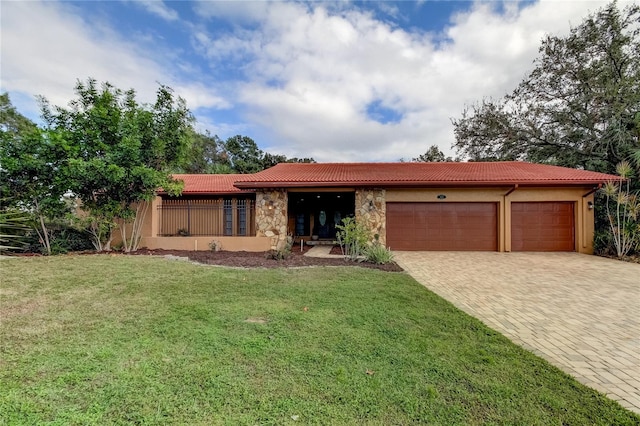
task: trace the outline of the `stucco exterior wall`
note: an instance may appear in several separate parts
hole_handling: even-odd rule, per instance
[[[286,190],[263,190],[256,192],[256,231],[257,237],[266,237],[270,239],[270,245],[269,249],[276,250],[280,250],[285,247],[287,240],[287,234],[288,216],[287,212],[288,204],[288,195]]]
[[[522,202],[562,201],[574,203],[575,247],[575,251],[588,254],[593,254],[594,220],[593,209],[589,209],[589,204],[594,202],[593,194],[587,194],[593,189],[589,187],[567,187],[563,188],[535,187],[517,188],[507,186],[495,188],[471,188],[467,189],[453,188],[411,189],[387,189],[385,198],[387,202],[494,202],[498,204],[498,250],[507,252],[511,251],[511,202]]]
[[[158,236],[159,229],[158,216],[158,207],[162,202],[161,197],[156,197],[149,207],[142,229],[142,237],[140,247],[145,247],[151,249],[164,249],[183,250],[206,251],[211,250],[210,243],[215,240],[218,250],[233,251],[241,251],[260,252],[269,250],[272,245],[272,239],[266,236],[191,236],[183,237],[179,236],[169,237]],[[119,230],[114,234],[119,237]]]
[[[210,244],[215,241],[217,250],[234,251],[263,252],[271,249],[271,239],[267,237],[231,237],[219,236],[215,237],[207,236],[202,236],[198,237],[143,237],[140,246],[152,249],[184,250],[195,251],[207,251],[211,250]]]

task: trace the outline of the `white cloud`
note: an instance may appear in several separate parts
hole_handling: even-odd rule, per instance
[[[436,42],[429,33],[409,32],[377,20],[371,14],[352,9],[328,10],[320,3],[260,3],[260,13],[249,13],[258,27],[255,31],[243,30],[205,41],[210,47],[209,54],[213,61],[241,60],[247,81],[239,84],[239,99],[247,107],[247,120],[262,126],[286,155],[312,156],[321,161],[393,160],[417,156],[435,143],[448,154],[454,139],[450,117],[459,117],[465,105],[488,96],[500,97],[514,89],[531,68],[544,33],[567,34],[571,23],[580,23],[589,9],[595,10],[605,2],[552,2],[537,3],[524,7],[507,3],[501,13],[492,3],[476,3],[471,10],[454,16],[443,41]],[[402,121],[382,124],[368,117],[366,109],[374,101],[402,114]],[[239,14],[240,4],[225,4],[224,15]],[[207,6],[222,17],[220,5]]]
[[[42,2],[2,2],[2,73],[0,80],[2,91],[9,91],[18,109],[24,113],[37,109],[25,100],[42,93],[55,104],[64,105],[73,96],[72,89],[77,78],[93,77],[124,89],[134,87],[143,101],[153,100],[158,82],[171,86],[199,116],[199,129],[208,129],[224,138],[240,132],[251,137],[271,152],[326,161],[390,161],[415,157],[435,143],[448,154],[454,137],[450,118],[460,116],[465,104],[490,96],[499,97],[512,90],[531,68],[544,33],[567,34],[570,24],[578,25],[587,13],[607,4],[602,1],[550,1],[528,4],[506,3],[500,13],[493,3],[481,2],[452,18],[450,25],[441,35],[405,29],[376,19],[375,14],[357,9],[352,3],[237,1],[215,1],[195,3],[195,22],[182,22],[175,11],[162,2],[146,2],[140,5],[173,25],[189,28],[194,51],[185,52],[165,41],[126,37],[99,16],[84,17],[74,3]],[[372,119],[366,112],[372,103],[395,111],[402,119],[383,124]],[[216,118],[211,109],[235,108],[244,113],[243,122]],[[193,57],[194,53],[208,58],[211,75],[207,75]]]
[[[123,38],[97,16],[93,16],[91,22],[83,18],[79,12],[72,4],[52,2],[5,2],[2,6],[2,74],[0,79],[2,91],[9,91],[18,109],[34,118],[38,115],[34,95],[44,95],[53,105],[66,105],[73,96],[73,88],[77,79],[95,78],[99,81],[108,81],[122,89],[135,88],[141,102],[153,102],[159,82],[175,88],[176,93],[184,97],[191,108],[206,107],[224,108],[229,105],[213,88],[207,87],[204,82],[184,80],[175,74],[168,64],[160,62],[158,58],[165,58],[174,66],[171,55],[158,55],[159,50],[149,50],[147,45],[137,45],[132,41]]]
[[[134,4],[141,6],[149,12],[159,17],[168,21],[174,21],[179,19],[179,16],[177,12],[169,7],[161,0],[134,0]]]

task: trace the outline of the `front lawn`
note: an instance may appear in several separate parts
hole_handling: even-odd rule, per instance
[[[640,418],[515,345],[430,292],[403,273],[389,273],[355,267],[249,270],[204,266],[141,256],[100,255],[0,260],[0,424],[8,424],[286,424],[525,424],[639,424]]]

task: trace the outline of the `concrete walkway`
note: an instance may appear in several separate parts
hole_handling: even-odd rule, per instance
[[[630,410],[640,413],[640,265],[573,253],[493,253],[471,252],[395,252],[396,261],[418,281],[469,314],[573,376],[579,381],[605,394]]]
[[[333,246],[329,245],[319,245],[311,248],[304,254],[305,256],[323,258],[340,258],[344,256],[338,255],[334,255],[330,254],[331,250],[332,250]]]

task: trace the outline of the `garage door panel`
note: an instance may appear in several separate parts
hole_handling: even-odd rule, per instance
[[[387,243],[393,250],[430,250],[434,251],[481,250],[493,251],[497,250],[497,203],[387,203]],[[410,233],[406,232],[409,227]]]
[[[512,243],[512,251],[575,251],[574,213],[574,202],[518,202],[511,203]]]

